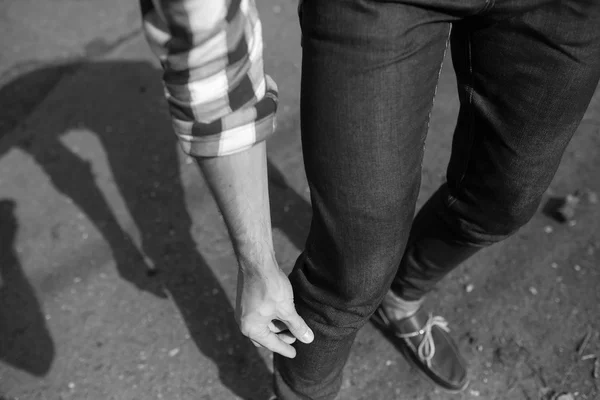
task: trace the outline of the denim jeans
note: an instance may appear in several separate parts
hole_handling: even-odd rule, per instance
[[[307,243],[290,276],[297,310],[316,334],[311,345],[296,342],[296,359],[275,356],[275,390],[280,399],[333,399],[340,389],[342,372],[357,331],[365,324],[390,288],[407,301],[423,297],[443,276],[480,249],[508,237],[532,217],[559,164],[561,156],[583,116],[600,78],[600,2],[596,0],[385,0],[304,0],[300,11],[303,42],[301,101],[301,124],[306,173],[311,192],[313,215]],[[420,181],[424,144],[441,65],[448,46],[451,50],[461,106],[455,130],[446,181],[414,217]]]

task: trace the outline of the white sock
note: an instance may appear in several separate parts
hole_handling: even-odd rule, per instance
[[[382,306],[384,310],[387,317],[393,320],[397,320],[409,317],[415,313],[420,308],[424,301],[424,299],[413,301],[408,301],[401,298],[389,290],[383,299]]]

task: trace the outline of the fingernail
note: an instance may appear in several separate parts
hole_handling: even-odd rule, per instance
[[[309,343],[313,341],[314,339],[314,333],[311,331],[313,330],[308,329],[302,338],[305,343]]]

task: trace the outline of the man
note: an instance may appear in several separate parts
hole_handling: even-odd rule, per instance
[[[253,0],[142,0],[145,33],[165,68],[164,81],[174,127],[185,151],[196,157],[224,216],[239,262],[237,316],[242,332],[256,344],[276,352],[274,388],[279,399],[333,399],[340,388],[341,374],[356,333],[371,316],[396,337],[405,355],[436,384],[452,392],[464,389],[469,382],[465,364],[448,332],[447,321],[421,308],[423,298],[442,277],[480,249],[510,236],[531,218],[556,170],[564,150],[588,106],[600,76],[600,3],[596,0],[386,0],[305,0],[300,9],[303,49],[301,105],[302,140],[306,171],[314,214],[306,246],[288,280],[274,260],[270,223],[264,139],[272,133],[277,91],[274,83],[263,73],[261,27]],[[424,142],[439,73],[448,42],[451,46],[461,105],[446,180],[413,219],[420,178]]]

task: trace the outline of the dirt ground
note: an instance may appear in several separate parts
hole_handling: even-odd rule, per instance
[[[197,169],[181,152],[171,131],[162,95],[159,70],[140,33],[135,0],[101,2],[54,0],[53,5],[26,0],[0,3],[0,21],[3,49],[0,59],[0,375],[0,400],[76,399],[263,400],[270,394],[270,356],[242,338],[232,317],[237,269],[222,220]],[[427,304],[450,321],[452,331],[471,366],[472,383],[465,392],[451,396],[437,390],[408,365],[381,333],[368,323],[359,334],[346,369],[340,400],[419,399],[548,399],[561,392],[571,393],[575,399],[600,399],[600,379],[593,379],[594,355],[600,356],[600,207],[596,193],[600,193],[600,93],[598,89],[536,217],[513,238],[481,252],[450,275],[429,298]],[[272,209],[276,249],[280,266],[289,271],[302,246],[308,229],[310,208],[300,149],[298,105],[299,101],[300,45],[294,1],[257,0],[264,23],[266,68],[278,83],[281,91],[278,134],[269,141]],[[451,63],[446,62],[442,73],[427,142],[419,206],[443,180],[458,106]],[[579,189],[582,198],[572,224],[561,224],[544,213],[545,203]],[[583,351],[578,351],[585,336],[590,336]]]

